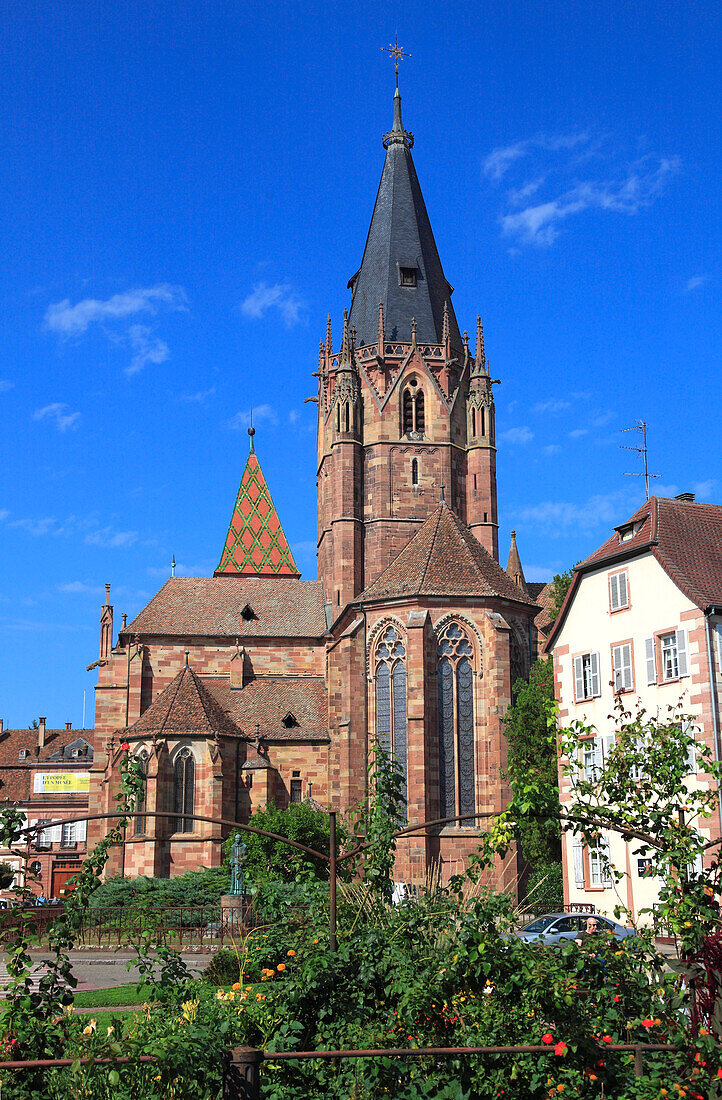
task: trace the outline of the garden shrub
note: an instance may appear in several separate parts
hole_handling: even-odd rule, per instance
[[[526,903],[533,907],[535,911],[543,911],[554,912],[561,908],[564,902],[563,891],[563,871],[561,862],[554,861],[537,866],[529,875],[526,892]]]
[[[112,877],[100,885],[91,897],[90,908],[151,908],[159,912],[170,907],[189,906],[197,907],[217,905],[222,895],[227,894],[230,888],[230,878],[226,868],[201,868],[170,879],[139,876],[134,878]]]
[[[308,857],[301,852],[277,841],[249,832],[241,831],[241,839],[246,848],[244,872],[249,882],[256,883],[270,880],[292,882],[300,878],[328,879],[328,863]],[[291,803],[286,809],[281,809],[272,804],[254,813],[249,825],[287,838],[326,855],[330,849],[328,814],[324,810],[316,809],[307,802]],[[343,823],[339,821],[337,827],[337,843],[339,847],[344,843],[347,833]],[[224,848],[226,866],[235,836],[235,832],[225,841]]]

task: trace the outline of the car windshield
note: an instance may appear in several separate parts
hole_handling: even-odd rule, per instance
[[[526,932],[542,932],[552,923],[554,918],[545,917],[547,918],[541,918],[534,921],[523,929]]]

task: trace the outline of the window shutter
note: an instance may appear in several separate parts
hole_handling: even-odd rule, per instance
[[[688,675],[687,640],[686,631],[681,629],[676,631],[677,656],[678,664],[678,675],[681,677]]]
[[[583,856],[581,840],[574,839],[573,844],[573,860],[574,868],[575,886],[580,889],[584,889],[584,875]]]
[[[590,653],[590,682],[591,696],[596,697],[601,695],[599,668],[599,653]]]
[[[721,673],[722,671],[722,623],[716,623],[715,628],[717,641],[718,661],[718,667]]]
[[[633,681],[632,675],[631,654],[631,646],[627,644],[617,646],[613,647],[613,652],[614,685],[615,691],[625,690],[631,690]]]
[[[85,842],[87,837],[87,821],[83,821],[76,824],[76,838],[78,842]]]
[[[613,884],[610,860],[610,849],[608,836],[605,835],[600,838],[600,849],[602,857],[601,865],[601,869],[603,880],[603,884],[605,888],[610,888]]]
[[[574,657],[575,698],[578,701],[584,699],[583,657]]]
[[[46,831],[48,833],[50,841],[58,844],[61,842],[62,834],[62,824],[56,824]]]
[[[624,572],[618,574],[618,597],[619,601],[618,605],[620,608],[627,606],[628,602],[627,587],[627,574]]]
[[[603,746],[604,760],[605,766],[608,757],[615,744],[615,737],[614,733],[603,736]]]
[[[610,605],[612,610],[616,610],[619,605],[619,574],[611,574],[609,578],[610,592]]]
[[[647,685],[656,684],[657,680],[656,662],[655,655],[655,641],[653,637],[645,639],[645,652]]]

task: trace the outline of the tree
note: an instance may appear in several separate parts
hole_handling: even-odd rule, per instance
[[[503,719],[507,743],[507,767],[504,774],[512,788],[514,802],[522,807],[530,795],[536,800],[538,792],[544,792],[546,816],[521,816],[519,820],[519,839],[524,856],[534,867],[561,859],[560,840],[556,737],[553,668],[552,659],[538,659],[532,667],[528,682],[520,678],[513,686],[514,700]]]
[[[555,575],[551,583],[551,592],[552,600],[551,605],[548,611],[548,621],[552,625],[556,620],[572,581],[575,567],[574,565],[570,569],[560,574]]]
[[[281,842],[253,833],[241,831],[241,838],[247,849],[243,872],[251,883],[271,879],[284,882],[293,882],[299,879],[328,879],[328,863],[315,859]],[[254,813],[248,824],[297,842],[318,852],[329,853],[329,819],[326,811],[314,809],[308,802],[291,803],[286,810],[271,804]],[[225,841],[224,849],[227,860],[235,836],[235,832]],[[337,828],[337,841],[340,846],[346,835],[340,822]]]

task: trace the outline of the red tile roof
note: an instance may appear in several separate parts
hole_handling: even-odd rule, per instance
[[[675,499],[651,497],[592,554],[576,567],[571,586],[545,647],[550,650],[583,574],[593,569],[618,563],[643,553],[650,552],[681,591],[703,611],[712,606],[722,606],[722,506]],[[620,531],[631,526],[635,527],[632,537],[620,542]]]
[[[204,684],[246,737],[255,738],[258,723],[260,735],[269,740],[296,741],[310,739],[328,740],[327,691],[323,677],[260,677],[249,682],[241,689],[230,688],[229,679],[204,679]],[[282,720],[292,714],[298,725],[286,727]]]
[[[530,595],[541,609],[536,616],[534,621],[536,629],[543,635],[547,635],[551,627],[549,616],[553,604],[552,589],[552,581],[542,583],[536,582],[527,582],[527,587]]]
[[[294,561],[259,463],[251,442],[251,449],[241,481],[225,544],[216,575],[241,575],[300,576]]]
[[[125,640],[130,634],[149,635],[232,637],[321,637],[326,631],[323,588],[320,581],[281,577],[244,577],[223,576],[212,578],[171,577],[120,635]],[[254,617],[247,619],[241,614],[248,605]]]
[[[465,596],[496,597],[534,606],[531,598],[515,584],[501,567],[482,546],[446,503],[442,502],[427,519],[411,540],[386,569],[357,599],[362,602],[417,595],[426,596]]]
[[[193,734],[203,736],[212,736],[217,733],[224,734],[237,734],[239,731],[215,698],[210,694],[203,682],[187,665],[160,694],[129,730],[129,736]]]

